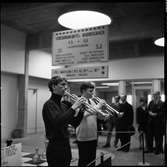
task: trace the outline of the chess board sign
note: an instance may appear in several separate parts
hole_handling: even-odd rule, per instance
[[[22,166],[22,154],[21,152],[22,148],[22,144],[20,143],[16,144],[12,144],[12,145],[7,147],[1,148],[1,166]]]
[[[111,166],[111,161],[112,160],[108,161],[109,158],[112,159],[116,158],[115,157],[115,155],[110,152],[103,150],[97,149],[96,156],[96,166],[101,165],[102,165],[101,162],[101,156],[103,153],[104,166],[106,165],[107,167]],[[22,152],[22,159],[23,163],[22,166],[48,166],[48,162],[47,164],[46,159],[44,160],[39,161],[41,162],[35,163],[32,161],[33,154],[32,153]],[[78,149],[76,148],[72,148],[71,150],[72,154],[72,158],[71,160],[70,167],[77,167],[78,163],[78,159],[79,159]],[[105,162],[107,161],[109,162],[107,163]]]
[[[83,67],[73,67],[75,66],[64,68],[56,69],[52,69],[52,77],[58,75],[59,75],[68,79],[87,79],[91,78],[89,79],[98,78],[107,78],[108,76],[108,66],[106,65],[102,65],[104,66],[93,66],[87,67],[89,66]]]
[[[60,65],[71,65],[88,63],[105,62],[108,60],[109,47],[108,30],[108,26],[98,26],[100,27],[95,27],[83,29],[75,30],[68,30],[64,31],[54,32],[52,38],[52,64],[53,66]]]

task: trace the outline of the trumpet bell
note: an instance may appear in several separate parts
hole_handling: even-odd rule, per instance
[[[114,113],[119,114],[119,112],[108,104],[106,103],[105,102],[106,110],[109,114],[113,115]],[[94,96],[94,100],[95,99],[97,103],[99,103],[101,99],[98,97]]]

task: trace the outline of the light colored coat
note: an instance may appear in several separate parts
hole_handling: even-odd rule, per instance
[[[77,140],[80,141],[86,141],[97,140],[97,116],[89,113],[86,111],[85,110],[84,116],[79,126],[77,127],[76,132]],[[94,101],[90,99],[91,105],[94,105],[92,106],[96,105]]]

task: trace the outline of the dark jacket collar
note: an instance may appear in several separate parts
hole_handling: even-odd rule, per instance
[[[57,104],[60,104],[62,96],[57,94],[52,93],[51,98],[51,100],[55,101]]]

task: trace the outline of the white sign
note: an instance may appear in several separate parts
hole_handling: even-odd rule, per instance
[[[90,28],[75,30],[71,30],[56,32],[53,33],[52,46],[52,65],[71,65],[84,63],[88,63],[103,62],[108,60],[109,45],[108,38],[108,27],[106,26],[101,26],[97,27]]]
[[[89,79],[96,78],[107,78],[108,76],[108,66],[95,66],[91,67],[85,66],[87,67],[72,67],[56,69],[52,69],[52,76],[54,76],[59,75],[68,79],[86,79],[91,78]]]
[[[21,143],[17,143],[19,144],[12,144],[12,145],[7,147],[1,148],[1,166],[22,166],[22,155],[21,153],[22,147]]]

